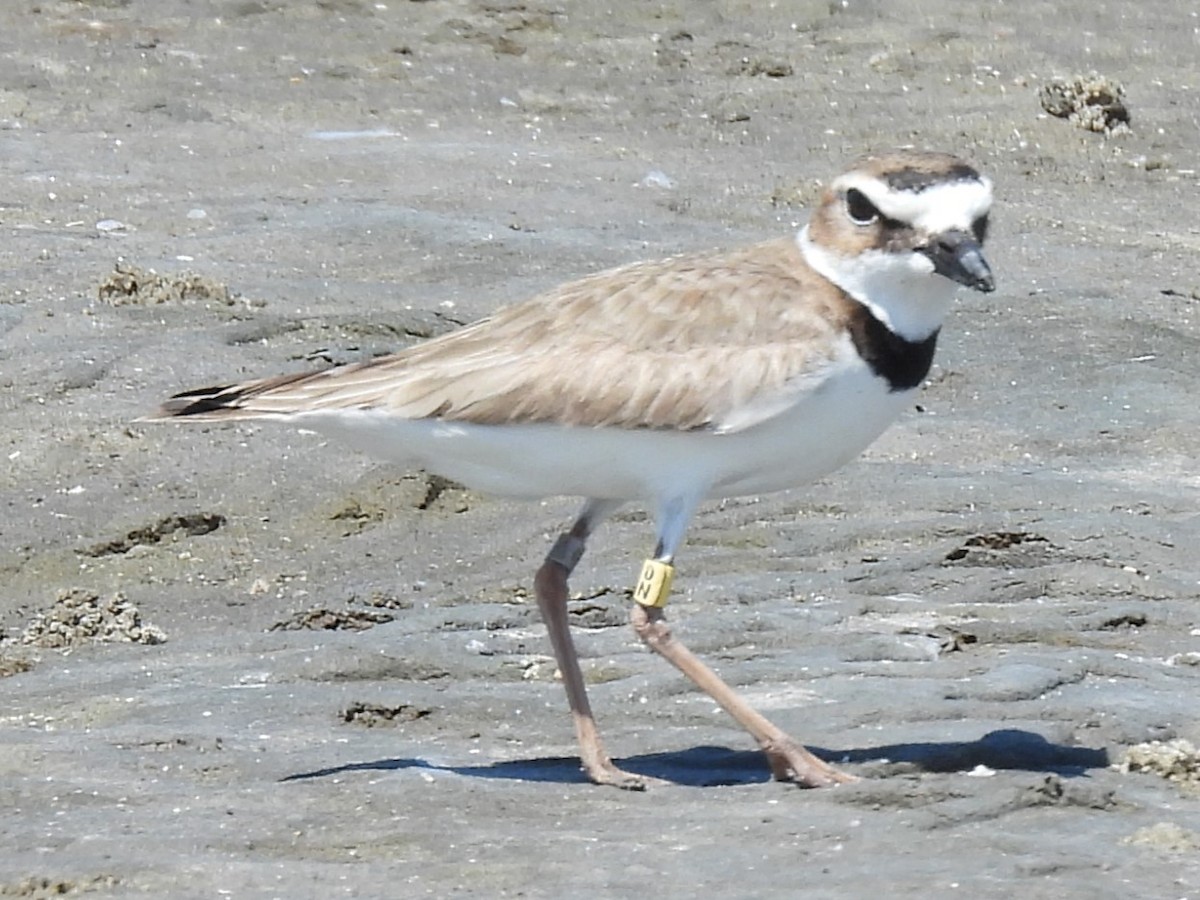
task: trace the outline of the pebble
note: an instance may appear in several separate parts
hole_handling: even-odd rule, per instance
[[[648,172],[643,178],[641,182],[641,186],[663,189],[672,189],[676,187],[676,183],[665,172],[656,169]]]

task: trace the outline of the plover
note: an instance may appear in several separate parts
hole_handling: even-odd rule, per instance
[[[339,438],[378,458],[445,476],[476,490],[512,497],[578,496],[586,499],[574,524],[558,538],[535,576],[535,593],[568,695],[586,774],[593,782],[637,789],[645,781],[613,764],[599,737],[567,623],[567,580],[597,525],[626,501],[642,501],[656,512],[657,543],[635,583],[630,619],[639,637],[702,688],[755,737],[776,778],[818,787],[851,780],[761,716],[670,633],[663,611],[686,527],[698,504],[707,499],[771,492],[804,485],[856,457],[907,407],[929,369],[939,331],[959,285],[988,293],[995,285],[982,251],[992,199],[991,182],[961,158],[941,153],[899,151],[864,158],[829,184],[806,226],[793,236],[739,250],[636,263],[571,282],[454,332],[370,362],[184,392],[168,399],[153,420],[212,422],[254,419],[279,420]]]

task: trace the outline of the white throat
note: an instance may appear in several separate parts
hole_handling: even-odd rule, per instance
[[[807,225],[797,234],[797,243],[807,263],[816,271],[867,307],[873,315],[899,336],[909,341],[922,341],[940,328],[951,305],[958,287],[952,280],[934,274],[932,260],[917,252],[896,253],[873,249],[851,257],[842,256],[811,241]]]

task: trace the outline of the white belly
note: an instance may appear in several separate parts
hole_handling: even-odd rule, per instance
[[[343,410],[300,414],[293,421],[347,442],[370,455],[405,466],[427,470],[483,492],[512,497],[533,498],[561,495],[601,499],[657,501],[674,496],[724,497],[781,490],[805,484],[840,467],[863,451],[909,404],[914,391],[889,392],[886,383],[863,366],[848,369],[799,397],[794,405],[763,423],[732,433],[576,428],[539,424],[494,426],[427,420],[397,419],[377,410]]]

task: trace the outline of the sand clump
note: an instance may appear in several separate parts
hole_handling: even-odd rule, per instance
[[[1105,134],[1111,134],[1129,131],[1131,118],[1129,110],[1125,102],[1123,85],[1107,77],[1094,73],[1088,75],[1053,79],[1042,86],[1039,91],[1039,99],[1044,110],[1052,116],[1067,119],[1082,129]]]
[[[162,274],[153,269],[144,269],[119,258],[113,269],[97,286],[97,297],[103,303],[113,306],[155,306],[167,304],[199,304],[204,306],[229,307],[243,301],[241,297],[230,290],[226,284],[191,271]]]
[[[1126,844],[1152,847],[1163,850],[1179,852],[1190,852],[1200,849],[1200,833],[1169,822],[1159,822],[1152,825],[1140,828],[1124,839]]]
[[[1200,751],[1189,740],[1177,739],[1168,741],[1151,741],[1130,747],[1118,768],[1124,773],[1135,772],[1149,772],[1174,782],[1200,789]]]
[[[143,622],[138,608],[119,592],[106,599],[91,591],[77,588],[60,591],[52,607],[47,611],[37,614],[24,630],[19,643],[42,648],[67,649],[89,641],[106,642],[130,642],[146,644],[160,644],[167,640],[166,634],[155,626]]]

